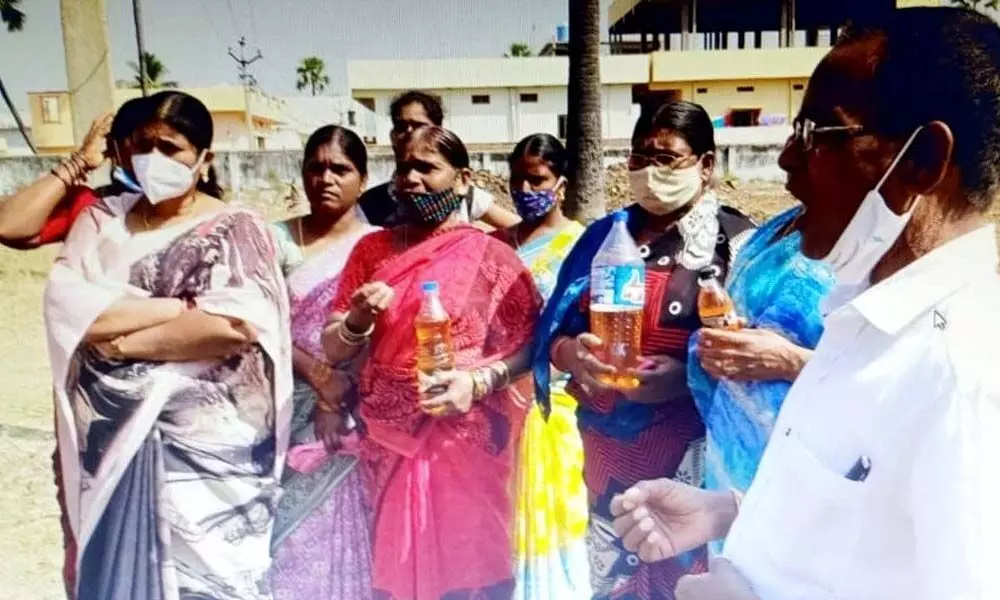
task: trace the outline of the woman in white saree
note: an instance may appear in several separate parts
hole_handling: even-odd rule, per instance
[[[133,167],[143,192],[103,200],[79,216],[51,273],[45,296],[45,315],[57,408],[57,435],[67,511],[76,544],[77,600],[259,600],[269,598],[265,576],[270,564],[269,548],[281,466],[284,462],[291,403],[291,355],[288,302],[273,241],[265,223],[248,211],[230,208],[209,194],[206,175],[211,158],[212,119],[200,101],[179,92],[164,92],[150,98],[145,124],[135,132]]]

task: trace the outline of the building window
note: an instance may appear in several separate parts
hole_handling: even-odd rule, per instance
[[[353,111],[348,111],[348,122],[349,126],[354,127],[356,126],[356,112],[352,110]]]
[[[731,110],[729,117],[729,126],[734,127],[755,127],[760,125],[760,119],[761,109],[757,108],[753,109],[737,109]]]
[[[568,135],[568,126],[567,115],[558,115],[558,138],[563,140],[567,139]]]
[[[60,104],[58,96],[43,96],[41,99],[42,115],[43,123],[48,124],[57,124],[61,122],[60,113]]]
[[[707,94],[708,92],[708,88],[697,88],[696,93],[699,94]]]
[[[793,84],[793,90],[796,91],[800,91],[804,90],[804,84]]]
[[[754,92],[755,88],[752,86],[741,86],[737,87],[737,92],[742,93],[747,93]]]
[[[266,141],[264,137],[258,136],[255,139],[256,146],[256,150],[266,150]]]
[[[472,95],[471,99],[473,105],[490,105],[490,95]]]
[[[537,93],[521,93],[520,96],[520,102],[524,104],[533,103],[538,103],[539,98]]]
[[[374,98],[366,97],[356,98],[357,102],[369,110],[375,113],[375,106],[376,106]]]

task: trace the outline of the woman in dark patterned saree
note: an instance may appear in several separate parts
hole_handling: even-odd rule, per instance
[[[275,500],[287,439],[291,389],[291,365],[287,297],[272,237],[261,219],[243,210],[227,208],[207,185],[212,129],[211,115],[200,101],[179,92],[164,92],[151,98],[142,125],[134,134],[133,168],[144,193],[105,198],[79,216],[51,273],[45,295],[45,315],[57,408],[57,431],[67,512],[77,548],[78,600],[262,600],[270,597],[266,583]]]

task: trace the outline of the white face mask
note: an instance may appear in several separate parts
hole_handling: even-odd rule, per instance
[[[829,253],[823,260],[831,266],[837,278],[837,286],[850,295],[855,295],[868,287],[870,274],[889,249],[895,244],[907,225],[918,203],[916,201],[906,214],[897,215],[887,205],[881,189],[901,160],[922,128],[918,128],[906,142],[874,189],[867,194],[853,217]]]
[[[132,156],[132,165],[135,176],[144,194],[151,204],[155,205],[161,202],[181,197],[191,190],[194,185],[205,156],[204,150],[193,167],[188,166],[164,155],[155,149],[151,153]]]
[[[700,161],[690,167],[677,169],[667,166],[652,166],[636,171],[629,171],[630,188],[637,203],[648,212],[655,215],[667,215],[691,203],[702,191],[701,165]]]

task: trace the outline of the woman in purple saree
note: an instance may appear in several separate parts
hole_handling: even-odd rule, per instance
[[[350,408],[355,395],[355,378],[348,365],[331,365],[326,359],[320,341],[347,257],[359,239],[378,228],[366,224],[358,215],[357,202],[367,177],[367,153],[363,142],[350,130],[330,125],[317,130],[306,144],[303,163],[304,189],[312,211],[306,216],[291,219],[274,227],[290,296],[293,361],[295,369],[290,452],[272,542],[274,561],[270,577],[275,600],[368,600],[371,596],[371,560],[368,519],[362,482],[356,456],[342,452],[342,436],[351,427]]]

